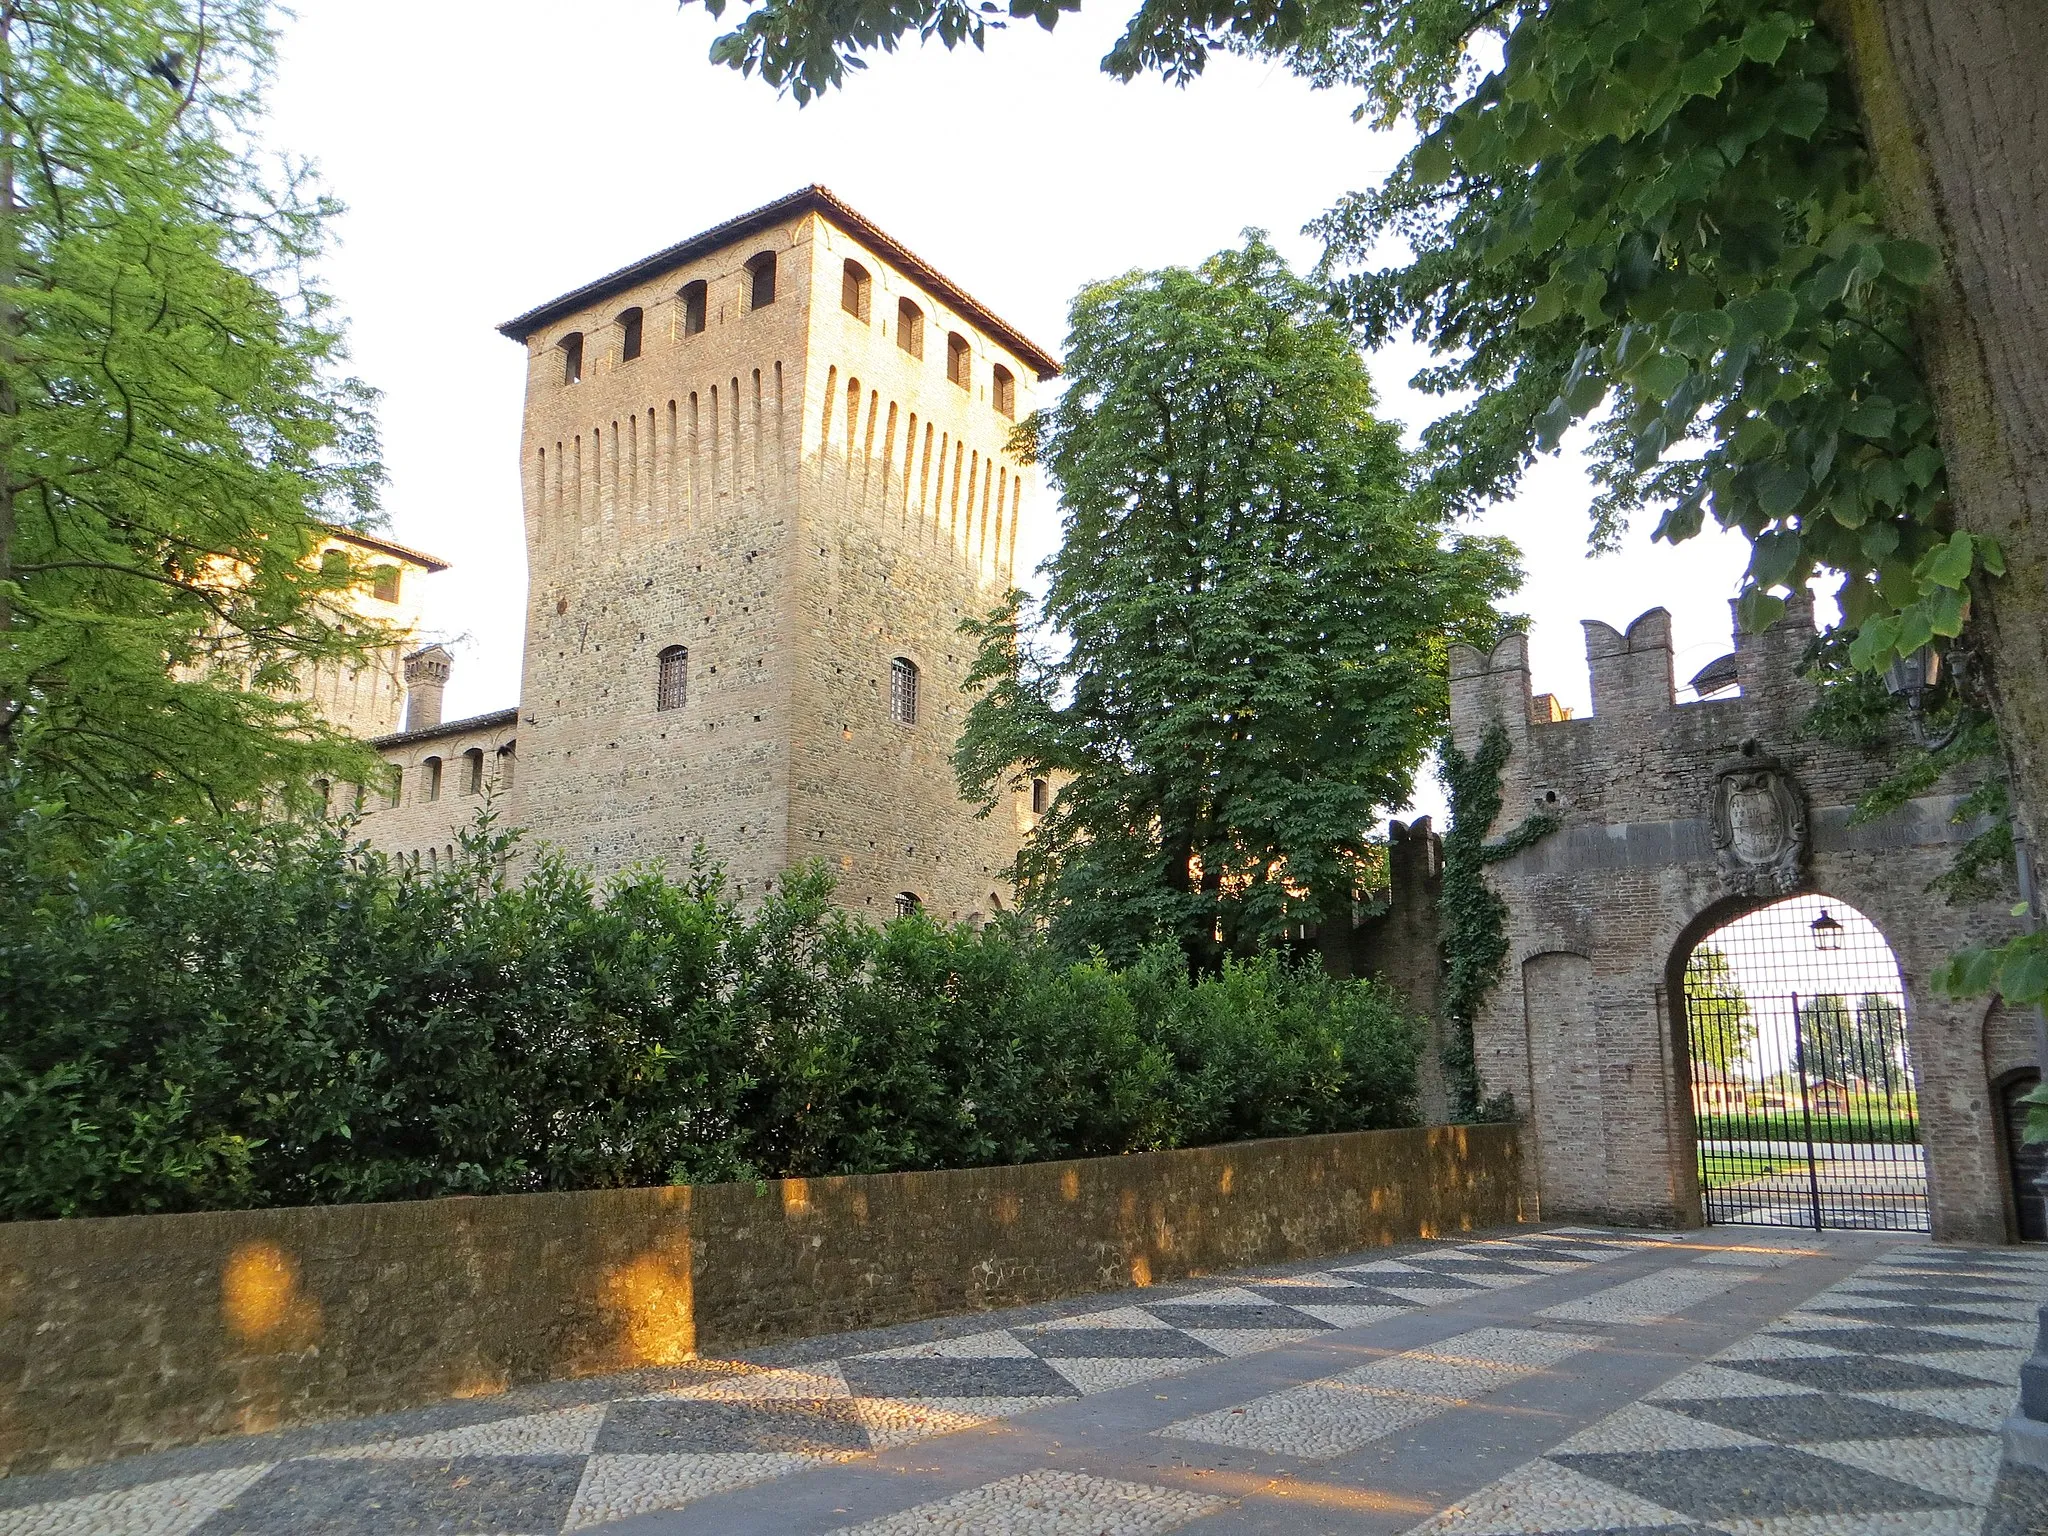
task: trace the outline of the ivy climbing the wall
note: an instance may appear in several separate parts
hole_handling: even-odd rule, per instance
[[[1502,808],[1501,771],[1512,750],[1506,730],[1496,721],[1489,727],[1476,752],[1467,757],[1448,738],[1440,745],[1440,772],[1449,797],[1450,819],[1443,846],[1443,873],[1440,903],[1440,940],[1444,969],[1442,1008],[1449,1027],[1444,1059],[1452,1118],[1458,1121],[1509,1119],[1515,1114],[1512,1093],[1508,1090],[1482,1100],[1474,1050],[1474,1026],[1481,1004],[1499,979],[1508,951],[1505,902],[1485,883],[1484,869],[1529,847],[1557,828],[1560,818],[1548,812],[1532,813],[1498,842],[1487,843],[1487,833]]]

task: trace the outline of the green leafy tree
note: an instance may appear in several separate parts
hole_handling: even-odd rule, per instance
[[[1018,601],[976,630],[983,646],[969,685],[991,689],[972,709],[955,759],[964,793],[982,799],[1026,771],[1064,781],[1019,859],[1020,886],[1067,948],[1126,958],[1159,937],[1172,937],[1198,964],[1272,943],[1292,924],[1348,921],[1369,860],[1367,834],[1376,808],[1406,803],[1414,771],[1445,722],[1447,640],[1491,641],[1501,623],[1492,605],[1517,582],[1510,550],[1501,541],[1447,536],[1441,521],[1412,511],[1396,429],[1374,418],[1369,377],[1345,329],[1261,237],[1192,269],[1139,272],[1085,288],[1073,304],[1062,401],[1019,433],[1059,489],[1065,522],[1041,617],[1024,625]]]
[[[1192,79],[1216,48],[1282,57],[1322,84],[1359,91],[1362,117],[1414,121],[1422,141],[1386,185],[1348,200],[1323,225],[1345,304],[1371,337],[1412,332],[1442,358],[1419,382],[1461,399],[1430,439],[1433,491],[1454,507],[1498,497],[1576,421],[1591,423],[1601,484],[1594,535],[1611,541],[1638,512],[1654,514],[1659,537],[1686,539],[1710,516],[1752,541],[1742,614],[1757,626],[1818,569],[1838,571],[1856,665],[1870,671],[1930,640],[1955,639],[1973,654],[1973,689],[1998,725],[2021,833],[2038,843],[2048,815],[2048,290],[2029,276],[2048,235],[2037,170],[2048,156],[2048,116],[2039,111],[2038,0],[1553,0],[1511,5],[1449,0],[1146,0],[1103,63],[1112,74]],[[807,97],[908,35],[979,46],[1003,15],[969,0],[758,0],[714,46],[712,57]],[[1946,983],[2027,1003],[2048,997],[2048,937],[2032,936],[1962,958]],[[1010,0],[1008,14],[1050,27],[1079,0]],[[1399,267],[1369,270],[1387,246],[1412,253]]]
[[[1726,1080],[1750,1051],[1757,1039],[1757,1026],[1747,998],[1724,953],[1704,945],[1689,955],[1682,980],[1695,1065],[1707,1067],[1716,1077]]]
[[[304,783],[313,772],[359,773],[366,759],[325,728],[299,696],[309,668],[362,660],[381,636],[351,612],[350,591],[365,573],[312,558],[330,519],[358,525],[372,513],[378,476],[367,389],[340,377],[341,332],[304,271],[335,208],[290,167],[267,170],[253,144],[272,43],[260,0],[216,0],[193,9],[170,0],[10,0],[0,7],[0,666],[0,750],[14,767],[118,824],[138,815],[137,797],[160,814],[206,814]]]

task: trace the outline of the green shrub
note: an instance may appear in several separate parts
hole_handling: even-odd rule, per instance
[[[701,860],[685,879],[629,873],[602,889],[546,854],[516,881],[503,876],[512,843],[482,820],[449,868],[408,872],[328,826],[178,825],[85,842],[62,808],[7,804],[0,822],[0,1216],[16,1218],[265,1206],[993,1164],[1401,1124],[1411,1118],[1417,1035],[1388,992],[1264,957],[1191,981],[1177,951],[1150,954],[1130,970],[1064,962],[1018,926],[944,929],[918,914],[875,928],[830,906],[830,877],[807,867],[749,912]]]

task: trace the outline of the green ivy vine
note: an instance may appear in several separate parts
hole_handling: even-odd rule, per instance
[[[1511,1119],[1516,1111],[1510,1090],[1481,1100],[1474,1045],[1474,1026],[1481,1005],[1501,975],[1508,952],[1505,903],[1485,882],[1484,869],[1532,846],[1560,826],[1560,818],[1548,812],[1532,813],[1498,842],[1488,843],[1485,835],[1502,808],[1501,771],[1512,750],[1506,730],[1495,721],[1469,758],[1447,739],[1440,746],[1440,772],[1448,793],[1450,817],[1444,838],[1439,940],[1444,970],[1441,1006],[1450,1031],[1444,1055],[1452,1116],[1459,1121]]]

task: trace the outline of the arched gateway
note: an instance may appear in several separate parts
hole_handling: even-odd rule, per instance
[[[1927,1226],[1938,1239],[1999,1242],[2018,1237],[2002,1101],[2026,1058],[2021,1032],[1972,1003],[1933,993],[1927,978],[1956,949],[2011,934],[2010,899],[1953,905],[1927,889],[1973,828],[1955,824],[1959,786],[1944,784],[1880,821],[1852,823],[1854,801],[1885,769],[1885,758],[1815,740],[1803,728],[1816,694],[1797,668],[1814,634],[1811,601],[1800,599],[1782,621],[1701,673],[1698,702],[1676,701],[1668,613],[1655,608],[1621,632],[1585,623],[1594,712],[1576,720],[1532,691],[1525,639],[1511,636],[1489,656],[1454,646],[1451,657],[1453,738],[1471,754],[1497,722],[1509,739],[1496,837],[1539,808],[1560,816],[1559,830],[1487,870],[1508,911],[1509,959],[1474,1028],[1482,1093],[1511,1092],[1525,1119],[1525,1170],[1543,1217],[1686,1226],[1731,1218],[1831,1225]],[[1853,941],[1868,973],[1818,959],[1817,945]],[[1752,1038],[1729,1020],[1728,993],[1754,989]],[[1717,942],[1728,975],[1697,958]],[[1810,1157],[1806,1128],[1821,1113]],[[1823,909],[1837,928],[1812,929]]]

